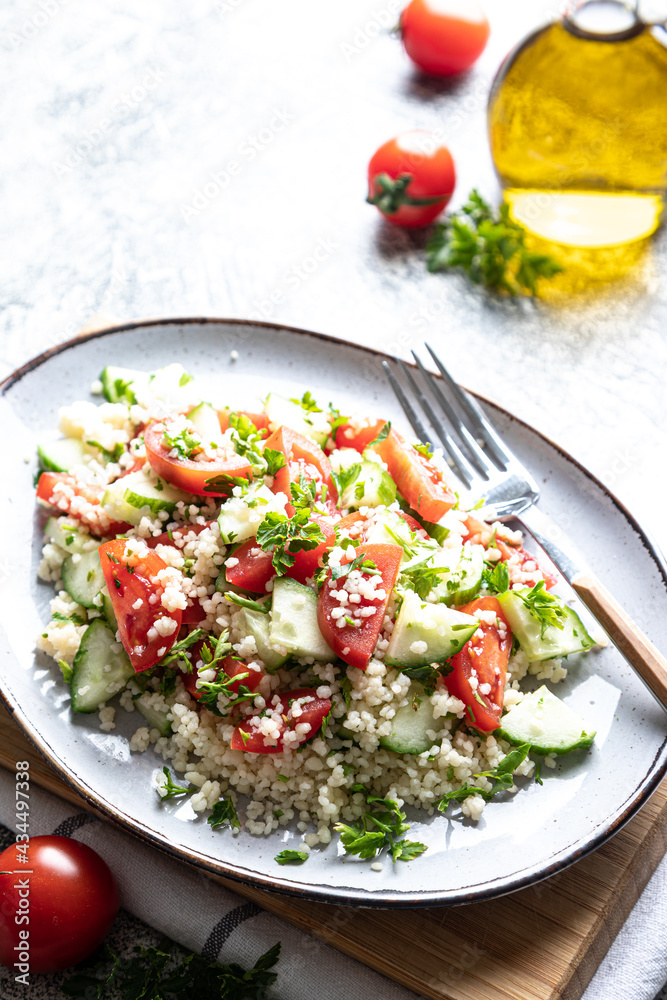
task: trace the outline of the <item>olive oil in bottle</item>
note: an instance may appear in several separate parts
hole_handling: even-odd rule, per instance
[[[540,240],[570,248],[626,248],[633,258],[631,245],[648,237],[659,225],[667,186],[667,30],[643,23],[635,10],[616,0],[589,0],[575,3],[563,19],[533,33],[510,54],[501,67],[491,90],[488,116],[491,154],[513,216]]]

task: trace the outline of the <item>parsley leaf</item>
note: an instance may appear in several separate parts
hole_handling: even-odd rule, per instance
[[[168,767],[164,765],[163,770],[166,779],[164,784],[157,787],[164,790],[164,794],[159,797],[164,801],[181,796],[191,794],[197,790],[194,784],[188,787],[176,785],[173,781]]]
[[[204,490],[207,493],[213,493],[228,498],[231,496],[235,487],[240,487],[245,494],[249,487],[249,480],[244,477],[237,477],[224,473],[220,474],[205,481]]]
[[[286,459],[283,453],[277,450],[265,448],[262,454],[264,460],[266,464],[266,475],[274,477],[280,469],[286,465]]]
[[[328,413],[328,417],[331,425],[330,436],[335,440],[336,431],[349,421],[349,416],[342,415],[338,409],[334,408],[332,403],[329,403]]]
[[[343,469],[338,473],[332,471],[331,476],[336,488],[338,494],[339,504],[340,504],[342,496],[346,489],[356,481],[361,473],[362,467],[360,463],[355,463],[347,469]]]
[[[411,828],[405,822],[406,814],[401,811],[396,801],[388,799],[382,799],[368,794],[362,785],[353,785],[351,791],[365,793],[370,809],[364,812],[361,818],[352,824],[338,823],[334,828],[341,836],[341,842],[347,854],[357,855],[364,860],[374,857],[384,848],[389,847],[393,862],[400,860],[412,860],[426,850],[426,846],[421,843],[395,839]]]
[[[287,849],[282,851],[273,858],[279,865],[294,864],[301,864],[307,860],[309,856],[305,851],[291,850]]]
[[[467,202],[460,211],[453,213],[441,224],[437,225],[426,251],[428,270],[432,272],[459,267],[474,283],[512,295],[536,295],[538,279],[552,277],[564,270],[552,257],[529,250],[526,244],[526,233],[523,227],[510,218],[508,204],[502,204],[496,213],[474,188]]]
[[[70,683],[71,679],[73,675],[73,670],[71,666],[65,661],[61,659],[58,659],[58,664],[61,670],[63,678],[66,683]]]
[[[301,399],[295,398],[290,399],[290,401],[300,406],[308,412],[318,413],[323,411],[319,406],[310,392],[306,390]]]
[[[202,440],[200,435],[192,428],[187,426],[181,430],[176,434],[171,434],[164,424],[163,439],[165,447],[170,450],[175,450],[179,458],[184,459],[190,459],[201,450]]]
[[[167,667],[173,664],[178,664],[179,669],[190,672],[192,668],[191,656],[188,652],[190,647],[200,640],[204,639],[207,635],[202,628],[196,628],[181,640],[177,641],[170,649],[168,653],[160,660],[158,666],[163,667]]]
[[[485,568],[482,574],[482,580],[488,590],[493,593],[503,593],[510,589],[510,580],[508,568],[505,562],[499,561],[494,566]]]
[[[77,625],[82,625],[86,623],[86,620],[76,613],[69,616],[62,614],[61,612],[55,611],[52,615],[52,620],[67,623],[71,623]]]
[[[264,614],[268,614],[271,609],[271,599],[261,601],[253,600],[244,597],[231,591],[227,591],[224,595],[227,601],[244,608]]]
[[[301,507],[290,519],[286,515],[270,511],[259,525],[257,533],[257,542],[264,551],[273,551],[272,562],[278,575],[284,575],[287,569],[294,565],[296,553],[314,549],[325,543],[325,537],[320,525],[310,519],[310,510],[306,507]]]
[[[447,567],[439,566],[429,566],[421,564],[405,571],[402,575],[409,585],[417,594],[421,600],[425,600],[430,592],[437,587],[441,577],[451,571]]]
[[[332,567],[332,580],[337,580],[355,570],[359,570],[362,574],[367,575],[381,576],[381,573],[376,564],[373,560],[369,559],[362,553],[349,562],[341,565]]]
[[[543,638],[547,627],[554,627],[560,630],[564,629],[564,623],[567,616],[567,612],[561,600],[555,595],[545,589],[545,580],[540,580],[533,588],[524,594],[519,590],[514,591],[526,607],[533,618],[541,622],[541,638]]]
[[[437,805],[439,811],[445,813],[450,801],[460,801],[471,795],[478,794],[487,801],[500,792],[508,790],[514,784],[513,773],[527,757],[531,748],[529,744],[522,744],[504,757],[495,770],[478,773],[475,777],[485,777],[493,782],[492,789],[484,790],[475,786],[471,786],[466,783],[459,789],[446,793]]]
[[[214,806],[212,811],[207,820],[208,823],[214,830],[228,822],[233,829],[241,829],[241,823],[234,805],[231,799],[221,797]]]
[[[387,438],[389,433],[391,429],[391,422],[387,421],[383,426],[378,434],[375,439],[372,440],[367,447],[372,447],[377,444],[381,443]]]

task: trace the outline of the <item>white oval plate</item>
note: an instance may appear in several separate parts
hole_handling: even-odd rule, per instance
[[[316,334],[265,324],[198,319],[139,322],[77,339],[34,360],[4,382],[0,399],[6,485],[2,497],[4,536],[0,569],[0,689],[16,720],[58,773],[109,819],[148,842],[201,868],[255,885],[330,902],[384,906],[442,905],[492,897],[525,886],[556,872],[605,842],[646,800],[667,770],[667,716],[613,647],[572,662],[568,678],[557,690],[598,732],[593,750],[565,758],[554,771],[543,769],[544,786],[529,782],[516,794],[491,801],[478,824],[456,818],[413,814],[410,838],[426,842],[429,851],[412,863],[385,863],[382,872],[371,871],[369,863],[340,857],[336,841],[298,868],[281,868],[272,860],[279,850],[297,845],[299,833],[289,829],[265,838],[214,830],[184,802],[160,803],[151,781],[163,762],[151,752],[130,755],[128,740],[140,721],[119,710],[116,731],[101,733],[95,716],[74,716],[69,710],[69,691],[43,654],[35,654],[34,637],[47,617],[51,588],[36,579],[43,517],[34,504],[35,443],[56,434],[58,406],[88,396],[88,387],[107,363],[149,370],[178,359],[197,376],[228,383],[230,403],[237,406],[262,397],[271,389],[292,397],[309,388],[324,404],[330,400],[343,411],[389,416],[399,426],[406,424],[382,372],[378,353]],[[544,506],[582,549],[591,565],[657,646],[667,649],[667,572],[658,552],[617,500],[569,456],[502,410],[487,403],[493,421],[541,485]]]

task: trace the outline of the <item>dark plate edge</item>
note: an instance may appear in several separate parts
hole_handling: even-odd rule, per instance
[[[54,751],[36,736],[19,706],[12,703],[1,688],[0,697],[6,708],[32,744],[47,760],[65,783],[75,791],[92,807],[103,814],[116,826],[136,836],[150,846],[157,846],[166,853],[190,865],[238,883],[251,881],[261,888],[285,895],[336,905],[391,909],[413,909],[437,906],[452,906],[492,899],[536,884],[563,870],[596,850],[617,833],[646,803],[667,772],[667,736],[656,756],[650,774],[607,826],[575,851],[557,859],[539,873],[531,873],[512,881],[511,887],[504,883],[457,894],[455,898],[436,893],[387,895],[386,891],[377,901],[370,893],[352,897],[344,889],[272,880],[248,870],[246,874],[211,863],[210,859],[177,847],[149,828],[112,808],[93,791],[63,769]],[[233,318],[201,317],[150,318],[116,325],[77,335],[31,359],[0,382],[0,394],[4,395],[17,382],[49,359],[82,343],[105,336],[158,325],[241,325],[262,330],[282,330],[363,351],[375,359],[392,358],[385,352],[336,337],[284,324]],[[489,404],[509,419],[540,438],[603,492],[635,530],[658,569],[667,590],[667,561],[651,536],[606,485],[559,445],[488,397],[473,393],[481,402]]]

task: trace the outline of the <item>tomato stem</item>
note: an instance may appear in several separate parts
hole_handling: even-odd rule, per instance
[[[405,172],[394,179],[384,172],[373,177],[372,188],[376,189],[375,195],[370,192],[366,200],[369,204],[376,205],[384,214],[393,215],[404,205],[411,206],[423,206],[435,204],[446,199],[448,194],[434,197],[422,198],[415,198],[408,194],[408,188],[413,179],[413,175]]]

